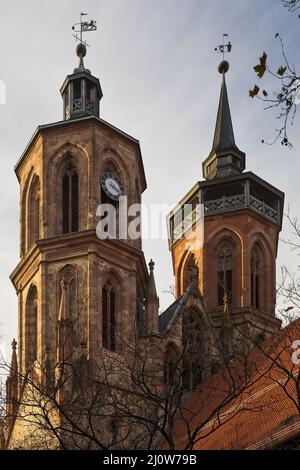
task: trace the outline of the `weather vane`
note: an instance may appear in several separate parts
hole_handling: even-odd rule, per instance
[[[228,44],[225,44],[225,38],[229,37],[227,33],[223,33],[223,44],[222,44],[215,48],[215,51],[221,53],[222,53],[223,57],[223,62],[225,59],[225,53],[230,53],[232,49],[232,45],[229,40]]]
[[[80,18],[80,22],[75,24],[72,26],[72,30],[76,32],[75,33],[79,33],[79,37],[78,38],[78,34],[73,34],[73,35],[76,39],[76,41],[78,41],[86,46],[89,46],[86,41],[83,40],[83,34],[84,32],[95,31],[97,30],[97,26],[96,21],[92,19],[88,21],[83,21],[84,17],[88,15],[87,13],[82,13],[81,11]]]

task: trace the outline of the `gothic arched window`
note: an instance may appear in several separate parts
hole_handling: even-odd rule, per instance
[[[232,280],[233,274],[233,260],[232,251],[228,248],[224,248],[218,252],[217,261],[217,283],[218,301],[218,305],[224,305],[224,299],[226,293],[228,302],[232,304],[232,290],[233,284]]]
[[[263,278],[263,257],[259,246],[255,246],[251,252],[251,261],[250,259],[251,267],[250,265],[251,273],[251,306],[257,309],[262,308],[264,300],[262,297],[265,282]]]
[[[102,289],[102,343],[103,347],[112,351],[116,351],[116,299],[115,292],[112,285],[108,281]]]
[[[31,286],[28,293],[26,304],[26,322],[25,326],[26,330],[26,336],[25,359],[25,365],[27,369],[33,364],[37,357],[37,290],[36,286]]]
[[[30,189],[29,193],[28,206],[28,249],[30,249],[33,244],[40,238],[40,187],[39,178],[35,177]]]
[[[202,332],[202,326],[198,311],[192,310],[188,310],[183,317],[183,330],[182,334],[183,348],[183,368],[182,379],[184,388],[188,390],[194,390],[202,381],[203,355],[203,342],[204,338]]]
[[[78,172],[72,164],[69,164],[66,168],[63,177],[62,181],[63,219],[63,232],[64,234],[73,232],[77,232],[79,229],[79,183]]]

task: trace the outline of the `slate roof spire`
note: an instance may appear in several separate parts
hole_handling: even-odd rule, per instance
[[[233,174],[241,173],[245,168],[245,154],[236,146],[231,116],[226,82],[225,75],[229,69],[229,63],[225,60],[220,63],[218,70],[222,75],[222,80],[220,96],[214,135],[212,148],[208,157],[203,163],[203,174],[204,178],[209,179],[226,176]]]
[[[216,151],[224,149],[231,147],[235,147],[235,142],[233,129],[231,115],[228,98],[227,88],[226,84],[225,73],[223,73],[219,104],[216,122],[213,142],[212,151]]]

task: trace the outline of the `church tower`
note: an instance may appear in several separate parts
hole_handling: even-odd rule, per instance
[[[194,258],[197,262],[199,270],[199,288],[205,300],[206,308],[220,334],[229,315],[230,326],[234,329],[242,329],[245,334],[260,340],[280,329],[280,322],[275,316],[276,291],[275,286],[278,238],[282,223],[284,193],[250,171],[245,172],[245,154],[237,146],[235,141],[228,98],[225,75],[230,67],[225,59],[218,68],[222,78],[220,97],[212,148],[202,165],[204,181],[198,182],[169,215],[170,248],[172,255],[177,297],[182,296],[188,284],[189,266]],[[202,226],[202,243],[195,249],[191,243]],[[196,220],[201,214],[195,210],[200,203],[203,210],[203,224],[196,229]],[[190,210],[184,211],[188,203]]]
[[[141,238],[117,237],[106,239],[97,236],[96,229],[100,219],[97,209],[100,204],[110,203],[119,217],[120,196],[126,197],[128,206],[140,203],[142,194],[147,187],[139,141],[100,118],[100,103],[102,92],[99,80],[84,66],[85,46],[82,42],[76,47],[80,65],[65,80],[61,88],[63,103],[63,120],[38,127],[17,164],[15,170],[20,186],[20,261],[10,277],[18,295],[19,312],[18,363],[19,373],[23,377],[37,364],[41,365],[63,361],[72,362],[80,355],[83,347],[85,356],[92,364],[103,347],[110,355],[122,351],[122,341],[128,342],[136,332],[136,323],[142,324],[143,331],[158,324],[158,311],[153,308],[154,296],[152,287],[151,307],[147,315],[147,298],[149,286],[153,285],[153,265],[149,276],[141,245]],[[116,228],[119,234],[120,228],[117,217]],[[73,338],[70,344],[70,330]],[[66,350],[60,350],[62,343]]]

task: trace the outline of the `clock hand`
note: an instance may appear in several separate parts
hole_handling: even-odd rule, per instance
[[[117,191],[118,192],[119,192],[119,188],[118,185],[117,185],[113,182],[111,181],[110,183],[111,187]]]

